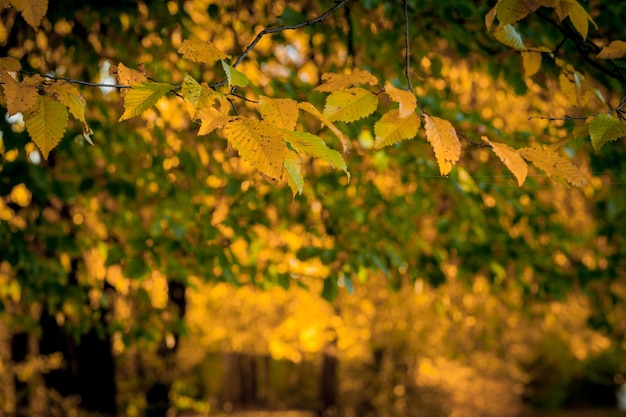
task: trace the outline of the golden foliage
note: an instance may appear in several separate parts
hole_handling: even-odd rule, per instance
[[[202,41],[198,39],[189,39],[184,40],[178,51],[184,59],[187,59],[196,62],[212,65],[218,61],[230,58],[231,56],[224,53],[212,43]]]
[[[379,121],[375,123],[374,130],[376,135],[374,148],[377,150],[387,146],[390,146],[400,141],[414,138],[417,134],[420,126],[420,118],[414,113],[409,113],[407,117],[402,117],[398,109],[392,109],[383,115]]]
[[[455,130],[451,123],[446,120],[424,114],[425,123],[425,127],[427,139],[435,151],[436,158],[442,175],[447,175],[451,170],[452,166],[460,159],[461,145]]]
[[[40,96],[36,107],[24,116],[25,124],[30,136],[41,152],[46,160],[50,151],[57,146],[63,135],[68,122],[68,113],[66,107],[62,104],[47,96]]]
[[[326,73],[321,76],[322,84],[314,89],[317,91],[324,92],[332,92],[350,87],[354,85],[363,84],[375,85],[378,84],[378,80],[370,73],[367,71],[358,69],[349,74],[342,74]]]
[[[373,94],[362,88],[356,87],[335,91],[327,97],[323,113],[326,118],[332,122],[336,121],[353,122],[370,115],[375,111],[378,105],[378,98]]]
[[[579,169],[569,160],[559,155],[555,151],[551,151],[536,145],[519,149],[519,153],[526,159],[542,170],[550,177],[554,179],[564,179],[573,186],[582,186],[587,183],[587,179]]]
[[[520,187],[524,183],[526,178],[528,169],[526,163],[518,151],[505,144],[490,141],[487,137],[483,136],[482,139],[490,145],[494,152],[507,167],[515,176]]]

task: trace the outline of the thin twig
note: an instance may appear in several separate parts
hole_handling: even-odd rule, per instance
[[[414,92],[412,85],[409,70],[410,72],[410,59],[409,30],[408,11],[408,7],[407,0],[403,0],[404,11],[405,29],[405,45],[406,49],[405,58],[405,74],[407,79],[408,87],[408,91]]]
[[[230,93],[229,95],[236,97],[243,100],[247,102],[258,104],[258,101],[252,100],[245,97],[241,95],[234,93]]]
[[[63,77],[59,77],[46,74],[35,73],[26,71],[19,71],[19,73],[27,75],[38,75],[51,80],[60,81],[92,87],[96,87],[119,88],[119,89],[126,88],[133,88],[129,85],[107,84],[98,83],[94,83],[80,80],[76,80]]]
[[[585,120],[590,116],[570,117],[568,116],[560,118],[556,117],[535,116],[534,116],[532,116],[528,118],[528,120],[535,119],[545,120],[552,121],[558,121],[577,120]]]

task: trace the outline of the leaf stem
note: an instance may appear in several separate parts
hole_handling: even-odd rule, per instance
[[[405,50],[406,48],[405,57],[405,74],[407,81],[408,87],[406,89],[415,95],[410,76],[410,54],[409,31],[408,6],[407,0],[403,0],[403,7],[405,26]],[[421,111],[422,115],[423,114],[427,113],[417,97],[416,96],[416,102]]]
[[[35,73],[27,71],[20,70],[19,73],[27,75],[38,75],[45,78],[57,81],[64,81],[70,83],[82,85],[92,87],[97,87],[120,88],[118,89],[127,88],[133,88],[129,85],[108,84],[100,83],[94,83],[80,80],[76,80],[63,77],[59,77],[46,74]]]

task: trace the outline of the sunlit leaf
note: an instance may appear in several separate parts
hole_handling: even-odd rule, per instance
[[[244,87],[249,84],[249,80],[246,75],[235,68],[231,66],[222,60],[221,63],[227,77],[229,87],[233,86]]]
[[[128,119],[139,115],[152,106],[164,95],[173,88],[170,84],[146,81],[146,82],[139,84],[135,84],[127,93],[124,98],[124,106],[125,110],[119,120],[120,121]]]
[[[400,141],[414,138],[418,132],[420,124],[420,118],[414,113],[410,113],[408,117],[400,117],[399,109],[392,109],[383,115],[379,121],[375,124],[374,129],[376,137],[375,140],[375,149],[377,150],[387,146],[390,146]]]
[[[334,121],[353,122],[370,115],[375,111],[378,105],[378,97],[366,90],[358,87],[336,91],[332,93],[327,97],[323,115],[329,119],[327,120]]]
[[[64,105],[47,96],[40,96],[36,107],[31,111],[24,115],[24,120],[28,133],[41,152],[44,159],[47,159],[50,152],[59,142],[62,138],[68,122],[68,112]]]
[[[294,197],[298,194],[302,194],[304,187],[304,180],[301,171],[301,162],[298,156],[295,152],[288,150],[285,155],[284,164],[288,184],[292,191]]]
[[[425,124],[425,129],[427,138],[434,150],[437,161],[442,175],[447,175],[451,170],[452,166],[460,159],[461,145],[455,130],[451,123],[446,120],[424,114]]]
[[[250,163],[262,173],[273,179],[278,180],[282,178],[284,170],[284,162],[287,148],[283,140],[281,132],[270,124],[258,120],[246,118],[237,118],[225,125],[224,133],[229,142],[238,152],[241,157]]]
[[[38,104],[39,94],[36,83],[27,81],[19,82],[12,77],[8,72],[0,72],[0,82],[2,83],[8,115],[14,115],[18,113],[25,113],[33,109]],[[44,79],[37,75],[37,82],[42,82]],[[31,81],[34,81],[34,77],[31,77]]]
[[[296,132],[285,129],[281,129],[285,139],[292,147],[296,151],[313,157],[321,159],[328,163],[335,168],[341,169],[350,177],[345,160],[340,153],[332,149],[328,148],[325,142],[320,137],[307,132]]]
[[[138,84],[147,81],[147,77],[141,72],[127,67],[122,63],[120,63],[116,66],[111,67],[111,74],[116,76],[119,85],[130,86],[134,84]],[[127,88],[120,88],[120,96],[124,98],[128,90]]]
[[[538,72],[541,67],[542,55],[538,52],[530,52],[524,51],[521,52],[524,69],[524,73],[526,77],[530,77],[534,75]]]
[[[496,6],[496,15],[501,25],[505,25],[516,22],[524,18],[536,10],[542,5],[540,1],[530,0],[500,0]]]
[[[490,145],[497,156],[514,175],[518,181],[518,185],[522,186],[527,176],[528,170],[527,164],[518,151],[505,144],[491,141],[483,135],[482,139]]]
[[[186,73],[181,88],[182,95],[185,100],[186,107],[188,112],[192,118],[195,118],[199,110],[212,105],[220,93],[217,92],[204,85],[199,84],[195,79]]]
[[[612,42],[608,45],[603,47],[601,51],[598,53],[597,58],[604,59],[618,59],[626,57],[626,41],[617,40]]]
[[[350,149],[350,143],[343,133],[328,119],[314,106],[310,103],[306,102],[298,103],[298,108],[310,114],[319,120],[324,125],[328,127],[337,137],[341,142],[343,146],[343,151],[346,152]]]
[[[261,96],[258,103],[259,107],[259,111],[265,121],[272,124],[276,127],[291,130],[295,129],[299,114],[297,103],[295,100],[289,99],[276,99],[265,96]]]
[[[4,58],[0,58],[0,72],[12,72],[21,70],[21,66],[20,62],[16,59],[12,57],[2,57]]]
[[[349,74],[344,74],[326,73],[321,76],[322,84],[313,90],[324,92],[331,92],[350,87],[354,85],[362,84],[375,85],[379,83],[375,76],[364,70],[358,69]]]
[[[590,22],[597,28],[597,26],[592,18],[584,8],[578,1],[574,0],[566,0],[570,5],[568,16],[573,25],[578,32],[582,37],[584,41],[587,37],[588,31],[588,27]]]
[[[184,59],[187,59],[192,61],[211,65],[220,60],[231,58],[231,56],[224,53],[211,43],[202,41],[198,39],[187,39],[189,40],[184,40],[178,51]]]
[[[618,138],[626,136],[626,123],[623,122],[615,118],[608,114],[600,114],[592,119],[588,124],[589,133],[592,145],[597,153],[603,145],[610,141],[618,140]]]
[[[85,116],[86,101],[82,96],[79,90],[74,86],[68,83],[62,82],[56,82],[46,88],[46,93],[50,95],[55,99],[68,108],[72,116],[83,123],[86,123]]]
[[[531,162],[537,167],[544,171],[550,178],[559,179],[563,179],[572,185],[577,186],[584,186],[587,182],[586,178],[582,173],[570,160],[565,158],[554,152],[549,151],[538,146],[534,145],[535,146],[518,149],[519,153],[527,160]]]
[[[526,51],[527,49],[523,41],[521,34],[510,24],[505,24],[507,25],[497,27],[493,32],[494,37],[500,42],[516,50],[521,51]]]
[[[415,94],[411,91],[403,90],[395,87],[388,82],[385,82],[385,91],[393,101],[399,103],[399,117],[404,118],[415,112],[417,105],[417,100]]]

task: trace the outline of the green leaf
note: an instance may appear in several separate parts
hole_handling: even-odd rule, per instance
[[[170,84],[146,81],[138,84],[134,84],[130,90],[126,94],[124,98],[124,105],[125,111],[120,118],[119,122],[139,115],[152,106],[165,94],[173,88]]]
[[[621,137],[626,136],[626,124],[608,114],[600,114],[593,119],[588,125],[592,145],[597,153],[603,145],[610,141],[613,141]]]
[[[293,193],[295,199],[296,194],[302,194],[304,187],[304,182],[303,177],[301,171],[301,164],[300,160],[298,156],[295,152],[291,151],[287,151],[284,162],[285,171],[287,175],[287,182]]]
[[[186,106],[188,112],[192,118],[195,118],[200,110],[204,108],[212,105],[219,93],[205,86],[200,84],[192,77],[186,73],[183,82],[181,86],[181,90]]]
[[[350,178],[346,163],[340,153],[334,150],[329,148],[326,144],[320,137],[307,132],[297,132],[286,129],[280,129],[284,139],[298,152],[317,158],[321,159],[328,163],[335,168],[342,169],[346,174]]]
[[[249,80],[246,75],[228,64],[222,59],[222,65],[227,77],[228,81],[229,87],[236,86],[241,87],[245,87],[249,84]]]
[[[324,284],[322,292],[322,298],[328,302],[332,302],[338,295],[338,290],[337,279],[329,277],[324,280]]]

